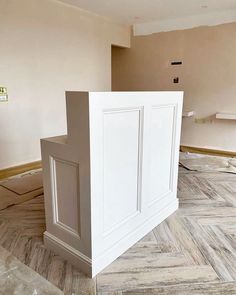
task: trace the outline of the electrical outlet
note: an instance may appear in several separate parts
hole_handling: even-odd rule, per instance
[[[178,84],[179,82],[179,77],[175,77],[174,79],[173,77],[173,83]]]

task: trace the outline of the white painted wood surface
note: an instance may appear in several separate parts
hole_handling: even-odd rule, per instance
[[[236,120],[236,113],[216,113],[216,119],[220,119],[231,120]]]
[[[178,208],[178,201],[176,197],[178,162],[183,92],[67,92],[67,110],[68,136],[45,139],[41,140],[43,167],[47,231],[45,233],[45,244],[50,248],[70,261],[89,275],[93,277]]]

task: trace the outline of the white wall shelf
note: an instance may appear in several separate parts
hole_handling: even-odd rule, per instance
[[[216,113],[216,119],[233,120],[236,120],[236,113]]]

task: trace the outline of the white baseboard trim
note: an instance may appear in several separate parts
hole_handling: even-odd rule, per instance
[[[138,227],[137,230],[133,231],[131,234],[127,235],[107,250],[101,255],[93,260],[93,267],[92,272],[94,276],[104,269],[108,265],[112,262],[131,247],[142,238],[173,213],[178,209],[179,205],[179,200],[176,198],[170,203],[166,206],[160,211],[158,212],[144,223],[142,227]]]
[[[90,277],[94,277],[108,265],[111,263],[128,249],[132,246],[159,224],[178,209],[178,199],[176,198],[170,203],[160,211],[156,213],[153,217],[147,220],[142,226],[137,228],[137,230],[133,231],[131,234],[127,235],[107,250],[101,255],[93,260],[83,254],[79,251],[73,248],[53,235],[46,231],[44,234],[44,242],[46,247],[50,249],[54,252],[63,257],[76,267],[76,266],[85,273]]]
[[[79,251],[73,248],[69,245],[48,232],[46,230],[44,233],[44,243],[46,247],[64,258],[68,261],[75,266],[79,265],[79,269],[83,271],[85,273],[90,277],[92,276],[92,260],[88,257]]]

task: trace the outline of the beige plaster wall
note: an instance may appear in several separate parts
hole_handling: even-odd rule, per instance
[[[181,143],[184,145],[216,149],[236,152],[236,121],[214,120],[214,116],[216,112],[225,112],[236,113],[236,23],[233,23],[211,27],[201,27],[192,29],[162,33],[157,33],[152,35],[133,37],[131,44],[131,49],[127,49],[113,48],[113,57],[112,61],[113,65],[113,90],[185,90],[184,107],[185,110],[193,110],[197,113],[195,118],[183,119],[182,136]],[[179,60],[183,61],[183,66],[170,66],[170,62],[174,60]],[[177,75],[180,79],[180,84],[173,84],[172,80]]]
[[[0,103],[0,169],[33,161],[40,159],[40,138],[62,134],[66,133],[65,100],[65,90],[90,90],[97,91],[111,89],[111,44],[122,46],[129,46],[130,40],[130,27],[118,25],[108,20],[54,0],[0,0],[0,37],[1,41],[0,50],[0,86],[8,87],[9,103]]]

